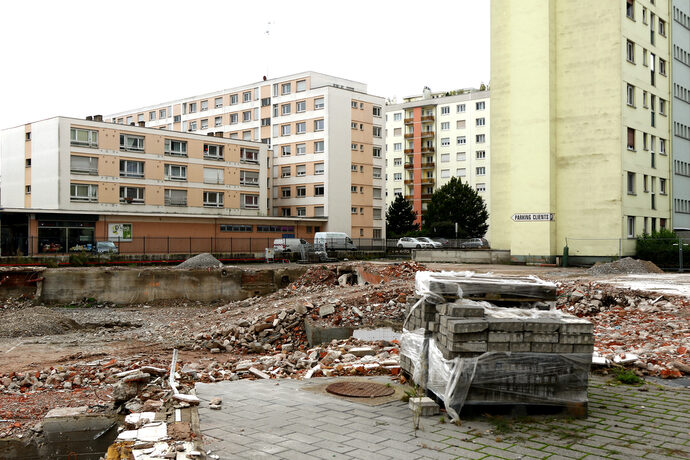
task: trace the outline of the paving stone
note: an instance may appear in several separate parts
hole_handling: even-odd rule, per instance
[[[498,449],[493,447],[485,447],[479,452],[488,454],[492,456],[492,458],[513,459],[520,459],[523,457],[522,454],[515,453],[507,450]]]

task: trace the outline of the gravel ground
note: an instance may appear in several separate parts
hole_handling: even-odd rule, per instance
[[[214,268],[224,266],[221,262],[209,253],[204,253],[191,257],[175,267],[175,268],[180,269],[189,269],[210,268]]]
[[[0,312],[0,337],[25,337],[61,334],[80,329],[79,323],[51,309],[40,306],[20,310],[12,310],[5,312]]]
[[[591,275],[627,274],[639,274],[662,273],[664,272],[653,263],[648,261],[638,260],[627,257],[608,263],[597,263],[586,272]]]

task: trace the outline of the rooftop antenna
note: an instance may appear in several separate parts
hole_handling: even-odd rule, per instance
[[[268,21],[266,27],[266,31],[265,29],[264,35],[266,38],[266,42],[267,56],[269,56],[269,59],[266,59],[266,70],[265,74],[263,78],[264,82],[268,78],[269,74],[269,64],[271,61],[271,57],[270,59],[272,49],[271,48],[271,28],[274,23],[272,21]]]

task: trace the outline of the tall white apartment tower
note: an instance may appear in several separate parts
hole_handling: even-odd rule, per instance
[[[672,0],[671,54],[672,104],[671,110],[673,123],[672,130],[673,174],[673,226],[675,230],[683,230],[690,231],[690,0]]]

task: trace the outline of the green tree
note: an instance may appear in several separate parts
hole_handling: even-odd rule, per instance
[[[483,198],[470,186],[454,176],[450,181],[434,193],[424,216],[424,228],[426,232],[434,236],[440,236],[448,238],[455,238],[455,223],[458,224],[458,238],[474,238],[483,237],[488,229],[487,221],[489,216]]]
[[[419,225],[415,222],[417,215],[411,202],[407,200],[401,195],[396,195],[395,199],[391,204],[386,213],[386,231],[388,235],[392,237],[401,236],[419,229]]]

